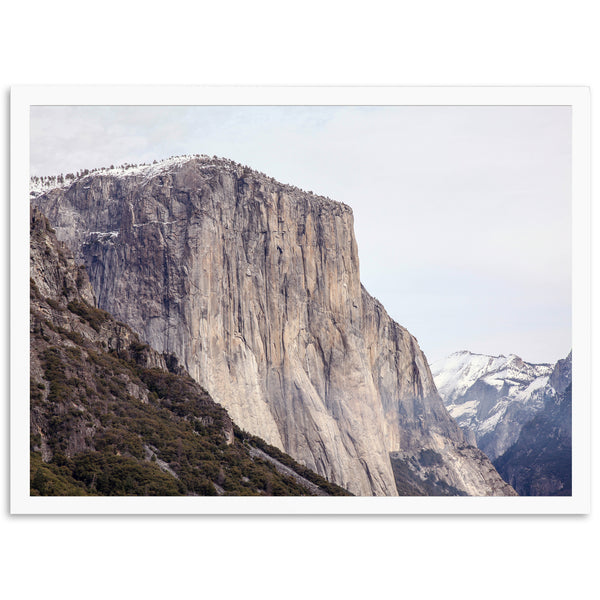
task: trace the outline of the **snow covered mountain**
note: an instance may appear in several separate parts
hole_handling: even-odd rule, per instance
[[[523,426],[543,408],[546,388],[554,365],[527,363],[514,354],[507,356],[491,356],[460,351],[430,365],[435,383],[447,409],[463,430],[471,443],[475,444],[493,460],[502,454],[516,442]]]

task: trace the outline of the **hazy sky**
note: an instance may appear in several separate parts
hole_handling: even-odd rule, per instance
[[[571,347],[571,114],[570,107],[31,107],[31,173],[49,175],[114,164],[147,162],[180,154],[195,153],[223,156],[257,169],[281,181],[348,203],[354,211],[362,280],[366,288],[384,304],[391,316],[414,334],[431,362],[460,349],[497,355],[515,353],[532,362],[552,362],[567,355]]]

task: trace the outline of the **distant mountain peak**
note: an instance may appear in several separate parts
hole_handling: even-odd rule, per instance
[[[477,445],[493,459],[504,451],[517,437],[526,415],[530,417],[543,406],[543,392],[553,371],[553,365],[528,363],[516,354],[494,356],[461,351],[431,365],[431,370],[437,387],[447,409],[467,434],[474,436]]]

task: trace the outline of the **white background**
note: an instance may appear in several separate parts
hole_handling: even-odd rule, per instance
[[[600,77],[595,57],[600,51],[592,2],[505,1],[500,3],[470,1],[403,3],[302,2],[296,5],[278,2],[151,3],[106,1],[100,4],[23,2],[4,8],[0,53],[4,100],[2,180],[6,189],[3,255],[4,282],[8,280],[8,85],[27,83],[129,83],[431,85],[591,85],[594,116]],[[10,598],[178,598],[184,596],[264,598],[344,597],[473,598],[588,598],[597,594],[598,514],[582,517],[424,517],[8,517],[7,457],[2,462],[2,585]],[[5,358],[0,375],[7,391],[8,316],[2,321]],[[4,433],[8,433],[8,408],[4,408]],[[597,464],[597,445],[593,446],[592,467]],[[593,411],[593,431],[598,431],[597,412]],[[598,340],[598,321],[594,321],[594,341]],[[599,129],[593,118],[593,142]],[[6,293],[1,298],[7,315]],[[596,232],[598,215],[593,209]],[[595,245],[594,264],[599,264]]]

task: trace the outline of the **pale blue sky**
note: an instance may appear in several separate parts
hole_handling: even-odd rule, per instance
[[[353,208],[363,284],[384,304],[391,316],[414,334],[431,362],[460,349],[492,354],[515,353],[532,362],[553,362],[565,356],[571,348],[571,215],[571,114],[569,107],[31,107],[31,173],[46,175],[127,162],[138,163],[185,153],[224,156],[257,169],[285,182],[347,203]]]

